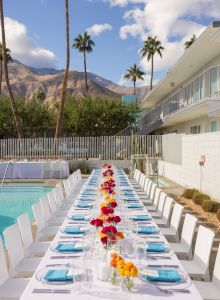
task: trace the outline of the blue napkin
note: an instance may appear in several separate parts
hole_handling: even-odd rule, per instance
[[[70,234],[82,234],[86,232],[85,230],[81,230],[80,227],[68,227],[64,229],[64,232]]]
[[[142,205],[138,205],[134,204],[135,205],[128,205],[129,210],[130,209],[143,208],[143,206]]]
[[[147,246],[147,252],[163,252],[165,251],[165,247],[163,243],[148,243]]]
[[[145,278],[150,281],[154,281],[171,282],[179,282],[181,279],[181,277],[179,273],[175,270],[157,270],[158,274],[158,276],[146,276]]]
[[[129,197],[124,199],[128,202],[139,202],[139,199],[138,199],[134,197]]]
[[[60,252],[78,252],[83,251],[83,248],[81,247],[75,247],[75,243],[71,243],[65,244],[66,243],[62,244],[58,244],[56,248],[56,250],[58,250]]]
[[[124,191],[124,195],[127,196],[125,195],[130,196],[134,196],[134,192],[132,191]]]
[[[78,200],[83,201],[94,201],[94,199],[92,198],[82,197]]]
[[[156,227],[152,226],[149,226],[145,227],[139,227],[138,229],[138,233],[141,234],[153,234],[157,232],[157,231]]]
[[[85,220],[85,216],[81,215],[75,215],[71,216],[71,218],[72,220],[81,221]]]
[[[77,206],[79,208],[92,208],[92,205],[82,203],[78,203]]]
[[[146,221],[151,220],[151,217],[148,215],[140,215],[132,217],[133,220],[136,221]]]
[[[134,190],[130,187],[124,187],[123,186],[122,191],[126,191],[124,192],[128,191],[132,191]]]
[[[72,275],[70,276],[66,275],[68,274],[68,270],[49,270],[44,277],[45,280],[50,281],[73,281],[73,277]]]

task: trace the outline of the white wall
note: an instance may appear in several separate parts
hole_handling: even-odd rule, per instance
[[[186,135],[182,137],[182,165],[175,164],[165,161],[159,161],[159,174],[168,178],[177,183],[186,187],[193,187],[199,189],[203,192],[207,193],[212,197],[220,200],[220,132],[213,133],[208,133],[196,135]],[[203,167],[200,166],[199,163],[201,155],[205,155],[205,163]]]
[[[173,134],[162,135],[162,156],[163,160],[167,161],[168,162],[179,164],[181,165],[182,161],[182,136],[185,134],[178,134],[173,133]]]

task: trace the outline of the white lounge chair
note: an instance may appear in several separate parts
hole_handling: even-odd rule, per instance
[[[220,298],[220,243],[218,249],[218,250],[215,262],[215,266],[214,267],[212,281],[210,282],[193,281],[194,284],[198,290],[203,299],[208,300],[219,300]]]
[[[23,246],[20,232],[18,224],[14,224],[9,227],[5,229],[3,233],[6,244],[7,249],[10,263],[10,274],[14,277],[31,277],[37,268],[41,260],[41,258],[25,258],[25,254]]]
[[[34,242],[32,233],[30,219],[28,213],[23,213],[25,214],[20,215],[17,219],[21,234],[23,245],[26,256],[34,255],[37,256],[43,256],[49,247],[50,246],[50,242]]]
[[[210,281],[209,266],[209,262],[213,241],[215,236],[214,232],[209,229],[208,228],[201,225],[200,225],[198,230],[198,234],[197,235],[193,260],[189,261],[180,260],[182,261],[180,261],[187,273],[194,279],[203,279],[206,281]]]
[[[170,219],[173,205],[174,201],[172,198],[168,197],[167,197],[165,201],[164,210],[163,208],[162,218],[160,219],[155,219],[155,221],[159,227],[169,227]]]
[[[7,266],[7,264],[4,250],[2,241],[0,238],[0,264],[1,268],[0,275],[0,299],[3,300],[18,300],[22,294],[27,285],[29,281],[29,279],[14,279],[10,278]]]
[[[190,214],[186,214],[185,217],[183,225],[180,243],[170,243],[170,246],[175,252],[178,256],[182,256],[185,257],[190,260],[192,259],[192,246],[193,238],[195,231],[197,221],[198,221],[196,217]]]
[[[170,223],[170,227],[168,228],[161,228],[161,232],[165,235],[166,238],[170,239],[174,239],[176,241],[174,242],[179,242],[179,229],[181,218],[184,208],[183,206],[177,203],[175,203],[172,214]]]

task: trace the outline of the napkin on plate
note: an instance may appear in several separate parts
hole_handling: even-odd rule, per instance
[[[152,226],[148,226],[146,227],[139,227],[138,230],[138,234],[153,234],[157,232],[157,231],[156,227]]]
[[[85,216],[83,215],[75,215],[71,216],[71,219],[77,221],[84,221],[85,220]]]
[[[137,209],[142,208],[144,207],[142,205],[138,205],[134,204],[135,205],[128,205],[129,210],[130,209],[134,209],[139,208]]]
[[[64,232],[70,234],[84,234],[86,231],[82,229],[79,228],[81,227],[68,227],[64,229]]]
[[[147,246],[147,252],[164,252],[165,250],[165,248],[164,243],[148,243]]]
[[[61,243],[57,245],[56,250],[60,252],[78,252],[83,251],[83,247],[79,247],[77,244],[77,243]]]
[[[78,203],[77,206],[79,208],[92,208],[92,205],[82,203]]]
[[[167,270],[152,270],[151,274],[146,275],[145,278],[150,281],[154,281],[169,282],[177,282],[181,281],[181,277],[179,273],[175,270],[171,270],[165,269]]]
[[[62,269],[64,270],[49,270],[44,277],[45,280],[50,281],[73,281],[73,275],[71,275],[69,274],[69,270]]]
[[[131,218],[135,221],[147,221],[151,220],[151,217],[148,215],[136,215],[138,216],[134,216]]]

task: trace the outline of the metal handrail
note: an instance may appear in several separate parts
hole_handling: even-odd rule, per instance
[[[7,164],[5,172],[1,183],[1,188],[3,188],[3,186],[7,173],[10,163],[11,165],[12,163],[10,160]]]

